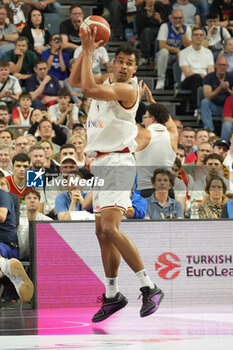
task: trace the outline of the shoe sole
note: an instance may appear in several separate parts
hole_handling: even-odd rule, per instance
[[[118,311],[119,311],[123,308],[128,304],[128,301],[125,297],[122,302],[125,304],[123,306],[123,304],[118,306],[114,311],[108,314],[104,314],[99,316],[99,318],[94,318],[95,316],[92,318],[92,322],[95,323],[97,323],[103,321]]]
[[[148,311],[144,314],[140,314],[141,317],[145,317],[150,315],[157,311],[159,307],[159,306],[162,301],[164,297],[164,293],[161,289],[160,292],[161,295],[160,298],[158,302],[159,303],[154,306],[156,307],[154,307],[150,310]]]
[[[19,275],[21,278],[23,282],[19,288],[19,295],[23,302],[24,301],[30,301],[31,297],[32,298],[34,290],[34,287],[32,282],[27,275],[24,268],[22,264],[19,260],[13,258],[13,259],[10,260],[10,268],[13,275],[17,277]]]

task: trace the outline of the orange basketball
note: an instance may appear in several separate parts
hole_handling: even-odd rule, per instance
[[[97,42],[101,40],[103,40],[103,44],[101,45],[105,45],[108,41],[110,37],[111,33],[110,26],[109,24],[103,17],[94,15],[86,18],[84,20],[80,27],[80,33],[83,34],[83,32],[87,27],[88,25],[91,30],[92,33],[94,29],[96,26],[97,30],[96,39],[95,41]]]

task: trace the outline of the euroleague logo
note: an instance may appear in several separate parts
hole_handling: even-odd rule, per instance
[[[163,279],[169,280],[174,279],[180,274],[180,270],[181,266],[180,264],[180,260],[176,254],[170,252],[166,252],[164,253],[158,257],[158,261],[156,262],[155,263],[155,270],[158,271],[158,275]]]

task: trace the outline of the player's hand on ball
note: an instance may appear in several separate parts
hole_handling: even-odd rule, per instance
[[[88,26],[82,33],[80,33],[82,41],[82,47],[84,51],[92,52],[96,49],[102,45],[103,41],[101,40],[97,42],[95,41],[97,32],[97,30],[96,26],[92,32]]]

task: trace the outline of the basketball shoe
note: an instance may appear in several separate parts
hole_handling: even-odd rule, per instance
[[[127,298],[123,296],[119,291],[114,298],[106,298],[104,293],[101,298],[102,304],[102,305],[99,311],[93,316],[92,321],[93,322],[95,323],[100,322],[106,319],[114,313],[126,306],[128,302]]]
[[[155,286],[154,287],[152,290],[150,287],[144,287],[140,288],[140,290],[142,293],[143,300],[142,301],[142,306],[140,311],[140,315],[141,317],[145,317],[155,312],[158,308],[164,296],[164,293],[159,289]]]

